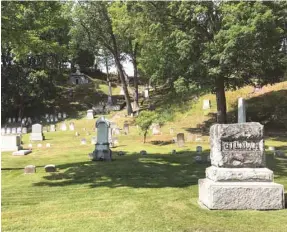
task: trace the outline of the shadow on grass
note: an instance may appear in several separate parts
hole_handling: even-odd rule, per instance
[[[44,177],[45,181],[33,184],[36,186],[65,186],[79,184],[89,184],[89,186],[93,188],[100,187],[107,187],[111,188],[120,187],[147,188],[181,187],[197,185],[199,179],[205,177],[205,168],[211,164],[205,163],[198,164],[194,162],[195,152],[184,151],[180,154],[172,155],[149,154],[145,156],[135,155],[117,156],[117,152],[113,152],[114,161],[110,162],[94,162],[90,161],[57,165],[59,172],[50,174]]]

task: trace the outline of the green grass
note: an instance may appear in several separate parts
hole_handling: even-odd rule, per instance
[[[195,164],[192,158],[196,155],[195,148],[198,144],[203,146],[203,156],[208,156],[210,147],[207,134],[201,129],[201,125],[211,119],[211,115],[203,112],[202,108],[202,100],[206,98],[211,99],[212,107],[208,113],[215,113],[215,96],[211,94],[200,97],[196,103],[186,102],[184,110],[176,113],[174,121],[166,123],[161,129],[164,134],[156,136],[149,135],[147,144],[142,143],[142,137],[134,124],[134,118],[124,117],[125,111],[115,112],[107,116],[118,124],[122,128],[125,120],[131,123],[129,135],[118,135],[119,145],[113,149],[113,162],[92,162],[88,157],[95,147],[90,144],[91,137],[95,135],[94,128],[95,120],[89,120],[81,118],[67,120],[67,123],[74,120],[76,130],[63,132],[60,131],[45,133],[46,140],[42,144],[50,143],[52,148],[37,148],[37,143],[33,143],[33,153],[23,157],[13,157],[10,152],[2,152],[2,231],[13,231],[42,232],[81,231],[181,231],[189,232],[226,231],[237,231],[241,232],[250,231],[287,231],[287,210],[271,211],[211,211],[200,208],[197,202],[198,198],[198,178],[205,178],[205,169],[209,164]],[[283,185],[287,190],[287,158],[274,157],[270,152],[266,152],[268,168],[274,171],[275,182]],[[199,134],[204,136],[202,142],[187,142],[185,147],[181,148],[170,142],[177,132],[183,132],[187,135],[187,131],[195,135]],[[234,110],[234,105],[239,96],[250,98],[251,87],[247,87],[234,92],[227,92],[227,104],[229,111]],[[275,146],[287,152],[287,137],[282,135],[274,137],[266,137],[264,146]],[[37,172],[33,174],[24,174],[23,169],[28,164],[37,165]],[[55,164],[57,168],[57,173],[45,173],[44,168],[45,164]],[[267,91],[275,91],[286,88],[286,82],[270,87]],[[74,100],[81,102],[84,98],[84,92],[79,87],[77,93],[80,97]],[[100,82],[96,89],[106,93],[108,88]],[[147,150],[148,156],[139,156],[139,150]],[[22,140],[27,148],[29,135],[25,135]],[[169,127],[175,127],[175,132],[174,136],[169,134]],[[87,138],[87,145],[79,145],[82,138]],[[117,151],[123,151],[127,154],[121,157],[117,156]],[[92,96],[94,86],[90,85],[88,93]],[[176,155],[170,154],[173,149],[178,150]],[[80,137],[75,137],[75,131],[80,133]],[[165,145],[153,145],[158,142]]]
[[[149,143],[142,144],[142,137],[138,133],[136,127],[132,126],[130,135],[118,135],[120,145],[114,149],[114,162],[91,162],[87,154],[93,151],[93,145],[89,144],[91,137],[95,135],[93,131],[94,121],[80,119],[74,120],[76,129],[80,133],[80,137],[75,137],[73,132],[53,132],[45,133],[46,139],[42,144],[51,143],[51,148],[34,148],[32,153],[24,157],[14,157],[8,152],[2,154],[2,231],[100,231],[247,231],[286,231],[287,221],[287,211],[210,211],[200,208],[197,203],[198,195],[197,180],[204,177],[204,171],[208,164],[195,164],[193,160],[196,143],[192,142],[179,150],[175,144],[170,144],[159,146],[154,145],[150,142],[158,140],[161,136],[149,136]],[[275,158],[267,152],[268,167],[275,171],[275,182],[283,184],[287,190],[287,159],[281,158]],[[285,147],[287,138],[268,138],[265,146]],[[23,168],[29,164],[37,165],[37,174],[23,174]],[[44,166],[51,163],[56,165],[59,170],[55,173],[45,173]],[[207,141],[202,141],[205,157],[209,151],[209,146]],[[144,148],[149,154],[144,157],[137,153]],[[80,145],[80,138],[87,138],[88,145]],[[28,145],[28,134],[23,137],[24,147]],[[126,155],[122,157],[116,155],[117,151],[125,151]],[[176,149],[178,154],[170,155],[171,149]],[[85,135],[88,130],[92,135]],[[172,135],[164,136],[171,139]],[[86,131],[81,130],[85,127]]]

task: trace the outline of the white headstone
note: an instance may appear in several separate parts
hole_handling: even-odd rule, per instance
[[[49,114],[45,114],[45,118],[48,118],[49,116]]]
[[[91,140],[91,144],[94,144],[94,146],[97,142],[97,137],[92,137]]]
[[[21,134],[22,132],[22,128],[21,127],[17,127],[17,134]]]
[[[5,128],[1,128],[1,135],[5,135],[6,131],[6,129]]]
[[[67,118],[67,114],[65,113],[63,113],[63,119],[66,119]]]
[[[30,149],[34,146],[30,143],[28,146]]]
[[[239,98],[238,101],[238,123],[245,123],[246,121],[246,107],[245,100],[243,98]]]
[[[54,121],[57,122],[58,122],[58,117],[56,115]]]
[[[49,144],[48,142],[46,145],[46,148],[50,148],[51,146],[50,142]]]
[[[209,99],[205,99],[204,101],[203,99],[203,110],[210,109],[211,105],[211,104]]]
[[[72,121],[69,125],[69,129],[70,131],[74,131],[75,129],[74,123]]]
[[[23,134],[27,134],[27,127],[22,127],[22,132]]]
[[[30,118],[29,116],[27,120],[29,124],[32,124],[32,120],[31,117]]]
[[[40,148],[42,147],[42,144],[38,144],[37,147]]]
[[[48,117],[46,120],[47,123],[50,123],[50,119]]]
[[[7,127],[6,129],[6,133],[7,135],[11,134],[11,128]]]
[[[52,118],[54,117],[50,118],[50,122],[54,122],[54,118]]]
[[[153,124],[152,127],[152,135],[160,135],[161,134],[160,129],[160,125],[158,124]]]
[[[18,116],[18,121],[16,122],[21,122],[21,118],[19,117]]]
[[[51,124],[50,127],[50,132],[55,132],[56,130],[56,128],[54,124]]]
[[[1,137],[1,151],[19,151],[17,150],[21,149],[21,139],[19,135],[10,135],[8,136],[6,135]]]
[[[12,122],[15,123],[16,122],[16,118],[12,118]]]
[[[144,91],[144,98],[147,98],[145,99],[149,98],[149,89],[147,87]]]
[[[12,119],[10,118],[8,118],[8,123],[12,123]]]
[[[61,119],[62,117],[61,113],[58,113],[58,118]]]
[[[94,119],[94,117],[93,110],[91,109],[89,110],[87,110],[87,119]]]
[[[43,128],[41,124],[35,124],[33,125],[32,126],[32,132],[30,136],[30,140],[33,141],[42,141],[44,139],[43,132]]]
[[[11,132],[12,134],[16,134],[17,133],[17,129],[16,128],[12,128]]]
[[[81,139],[81,145],[85,145],[86,143],[86,139]]]

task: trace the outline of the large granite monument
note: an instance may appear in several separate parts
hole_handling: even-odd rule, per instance
[[[210,157],[212,166],[206,169],[206,179],[199,179],[199,203],[204,206],[210,209],[254,209],[259,210],[284,209],[284,185],[273,183],[273,172],[266,168],[264,150],[263,127],[260,123],[252,122],[250,123],[226,124],[215,124],[210,129],[210,140],[211,150]]]
[[[100,160],[107,161],[111,161],[112,157],[112,152],[110,149],[109,144],[110,146],[109,139],[109,134],[110,122],[108,121],[102,116],[96,121],[97,135],[97,143],[96,143],[94,152],[92,154],[92,160],[95,161]]]

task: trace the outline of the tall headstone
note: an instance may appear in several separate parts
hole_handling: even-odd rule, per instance
[[[123,129],[125,135],[129,134],[129,126],[128,122],[124,122]]]
[[[18,135],[6,135],[1,137],[1,150],[2,152],[9,151],[17,151],[21,149],[21,137]]]
[[[74,122],[71,122],[69,125],[69,129],[70,131],[74,131],[75,129]]]
[[[97,135],[97,142],[96,144],[95,149],[92,154],[92,160],[97,161],[95,160],[100,160],[111,161],[112,157],[112,152],[109,147],[109,131],[110,123],[111,122],[107,121],[103,116],[96,121]]]
[[[120,95],[124,96],[122,95],[124,95],[124,91],[122,86],[120,90]]]
[[[27,134],[27,127],[22,127],[22,132],[23,134]]]
[[[30,141],[42,141],[44,139],[43,132],[43,128],[41,124],[36,124],[32,125],[32,132],[30,136]]]
[[[144,98],[147,99],[149,98],[149,89],[147,86],[144,91]]]
[[[205,99],[204,101],[203,99],[203,110],[210,109],[211,105],[211,104],[209,99]]]
[[[199,203],[210,209],[252,209],[259,210],[284,209],[284,185],[273,183],[273,172],[266,168],[264,150],[263,129],[263,125],[253,122],[251,123],[229,124],[215,124],[210,129],[210,142],[211,150],[210,157],[212,166],[206,169],[206,179],[199,179]]]
[[[238,101],[238,123],[245,123],[246,121],[246,106],[245,99],[241,98],[239,98]]]
[[[177,134],[177,142],[179,147],[183,147],[185,143],[184,137],[184,133],[181,133]]]
[[[61,126],[61,131],[66,131],[67,130],[67,126],[66,123],[62,123]]]
[[[1,135],[5,135],[6,133],[6,129],[5,128],[1,128]]]
[[[22,132],[22,128],[21,127],[17,127],[16,132],[17,134],[21,134]]]
[[[160,129],[160,125],[157,123],[156,123],[152,125],[152,135],[160,135],[161,134]]]
[[[89,109],[91,110],[87,110],[87,119],[94,119],[93,109]]]

